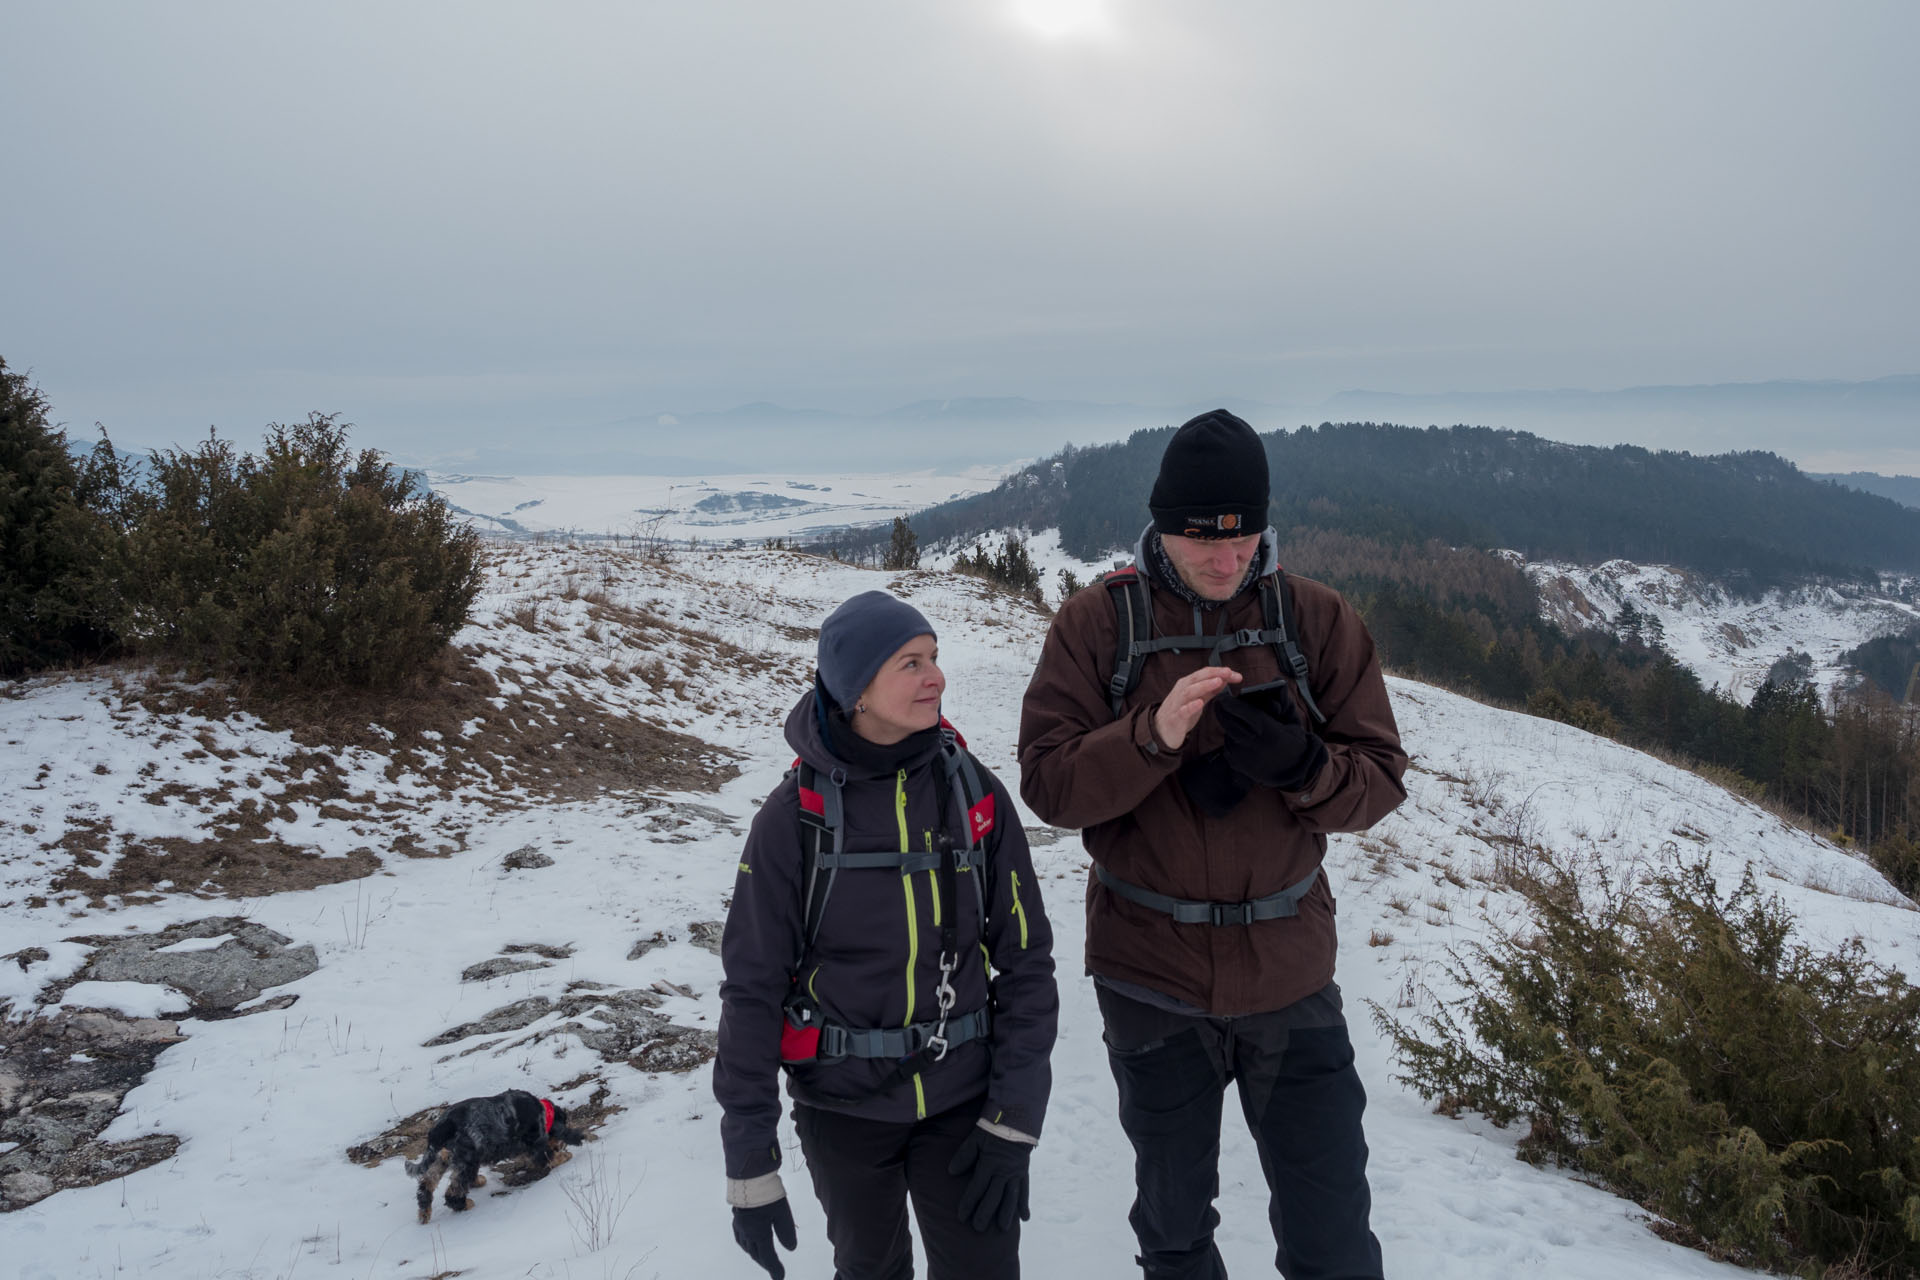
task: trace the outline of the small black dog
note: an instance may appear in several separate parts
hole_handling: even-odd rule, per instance
[[[543,1176],[550,1166],[570,1158],[566,1146],[582,1143],[586,1136],[569,1126],[566,1111],[523,1090],[509,1090],[493,1096],[466,1099],[449,1106],[427,1133],[428,1149],[418,1161],[405,1162],[406,1174],[418,1179],[417,1198],[419,1222],[429,1222],[435,1190],[443,1174],[452,1169],[444,1201],[454,1212],[469,1209],[468,1190],[485,1184],[478,1167],[527,1156],[535,1176]]]

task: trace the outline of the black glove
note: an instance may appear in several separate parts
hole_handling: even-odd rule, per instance
[[[1005,1140],[977,1126],[956,1152],[947,1172],[959,1177],[971,1170],[971,1177],[958,1203],[958,1216],[982,1233],[991,1225],[1004,1232],[1012,1228],[1016,1214],[1022,1221],[1030,1218],[1028,1198],[1031,1144]]]
[[[1328,761],[1329,753],[1321,739],[1302,724],[1289,696],[1278,690],[1271,696],[1258,701],[1230,696],[1216,698],[1213,703],[1226,735],[1226,756],[1233,770],[1253,783],[1289,791],[1305,791]]]
[[[756,1208],[733,1208],[733,1235],[740,1248],[769,1273],[771,1280],[784,1280],[785,1268],[774,1249],[775,1236],[786,1250],[793,1251],[797,1246],[796,1228],[788,1200],[784,1197]]]
[[[1192,802],[1204,813],[1216,819],[1227,817],[1246,795],[1251,785],[1250,781],[1234,772],[1223,749],[1217,749],[1189,759],[1183,763],[1178,775],[1181,786]]]

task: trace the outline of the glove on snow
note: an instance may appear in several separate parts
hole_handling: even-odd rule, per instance
[[[784,1197],[761,1206],[733,1209],[733,1234],[737,1244],[756,1263],[765,1269],[773,1280],[784,1280],[785,1269],[774,1247],[775,1237],[788,1252],[797,1248],[797,1231],[788,1200]]]
[[[1216,819],[1226,817],[1244,798],[1251,786],[1250,781],[1235,772],[1224,749],[1217,748],[1184,762],[1178,774],[1180,785],[1194,805],[1207,815]]]
[[[956,1176],[972,1173],[958,1204],[958,1216],[981,1233],[993,1226],[1002,1232],[1012,1229],[1016,1214],[1021,1221],[1029,1218],[1029,1163],[1033,1148],[1030,1144],[1010,1141],[977,1127],[960,1146],[947,1171]]]
[[[1324,742],[1302,724],[1289,696],[1282,693],[1257,701],[1230,696],[1215,699],[1213,704],[1227,736],[1226,756],[1234,771],[1253,783],[1289,791],[1305,791],[1330,759]]]

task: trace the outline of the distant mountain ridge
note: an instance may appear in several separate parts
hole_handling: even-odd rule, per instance
[[[1416,429],[1369,423],[1348,423],[1265,434],[1274,497],[1273,522],[1284,530],[1325,530],[1403,546],[1436,539],[1452,547],[1517,549],[1530,559],[1592,564],[1617,559],[1694,569],[1741,588],[1762,589],[1818,575],[1864,578],[1880,571],[1920,572],[1920,512],[1886,498],[1814,480],[1774,454],[1755,452],[1702,456],[1637,448],[1567,445],[1522,432],[1465,427]],[[988,493],[937,506],[913,518],[923,541],[939,541],[1006,527],[1059,528],[1063,549],[1088,561],[1130,544],[1146,520],[1146,499],[1168,431],[1138,431],[1124,443],[1071,450],[1028,467]]]
[[[1852,472],[1843,474],[1827,473],[1808,473],[1811,479],[1823,480],[1887,498],[1908,507],[1920,508],[1920,477],[1900,475],[1886,476],[1871,472]]]

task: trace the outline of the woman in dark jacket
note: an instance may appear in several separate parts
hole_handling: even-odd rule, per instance
[[[912,1274],[908,1198],[923,1236],[932,1280],[1018,1277],[1019,1220],[1027,1217],[1028,1162],[1041,1130],[1058,1009],[1049,929],[1018,813],[1004,787],[968,753],[939,715],[943,686],[932,625],[911,606],[875,590],[852,598],[830,615],[820,631],[816,685],[790,712],[785,733],[800,762],[757,812],[741,862],[723,940],[722,1010],[714,1075],[736,1242],[777,1280],[785,1274],[773,1241],[795,1248],[795,1227],[780,1176],[778,1071],[786,1066],[796,1130],[824,1211],[839,1280],[890,1280]]]

